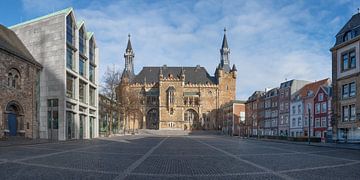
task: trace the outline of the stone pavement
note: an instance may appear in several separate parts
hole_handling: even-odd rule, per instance
[[[152,179],[156,180],[169,179],[268,179],[360,179],[360,151],[334,148],[262,141],[254,141],[221,136],[207,135],[183,136],[137,136],[122,136],[81,141],[74,141],[62,143],[50,143],[19,146],[0,147],[0,179],[136,179]]]
[[[334,148],[350,149],[355,150],[360,150],[360,143],[331,143],[315,142],[311,142],[310,144],[307,142],[299,142],[283,140],[269,139],[263,139],[249,138],[248,140],[266,141],[271,142],[281,143],[294,144],[302,145],[315,146],[325,147]],[[235,138],[239,138],[237,137],[232,137]]]

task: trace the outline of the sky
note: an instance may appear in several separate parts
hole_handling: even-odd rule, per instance
[[[193,66],[200,65],[205,67],[210,75],[214,75],[215,70],[220,60],[220,50],[225,26],[230,52],[230,63],[236,65],[238,71],[236,93],[237,99],[246,100],[254,91],[277,87],[286,80],[297,79],[312,81],[320,80],[331,76],[331,54],[329,50],[335,43],[335,35],[354,14],[359,12],[356,8],[360,7],[360,1],[352,0],[210,0],[128,0],[123,1],[113,0],[0,0],[0,24],[9,26],[73,6],[76,20],[85,20],[86,30],[94,32],[99,49],[100,61],[99,68],[101,77],[108,67],[117,67],[121,72],[125,64],[123,55],[127,44],[128,34],[131,34],[131,41],[135,56],[134,65],[136,74],[145,66]]]

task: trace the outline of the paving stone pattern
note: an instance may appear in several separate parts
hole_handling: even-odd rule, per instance
[[[156,136],[125,136],[96,139],[88,141],[77,141],[4,147],[0,147],[0,179],[142,179],[146,180],[179,179],[197,179],[201,180],[216,179],[325,179],[360,179],[360,151],[353,150],[290,144],[281,144],[274,142],[267,142],[247,140],[213,135],[198,135],[196,136],[180,136],[176,137]]]

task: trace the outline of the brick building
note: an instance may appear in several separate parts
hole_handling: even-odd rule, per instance
[[[331,117],[330,112],[331,114],[331,93],[332,89],[329,85],[331,84],[326,84],[328,85],[320,86],[315,94],[314,99],[314,111],[315,109],[314,118],[315,122],[314,123],[314,133],[315,137],[320,137],[323,139],[327,138],[328,139],[332,139],[332,132]]]
[[[22,136],[28,138],[38,138],[39,118],[38,110],[39,104],[39,74],[42,68],[41,64],[36,61],[22,42],[13,31],[0,24],[0,138],[4,137],[4,135],[13,136]]]
[[[341,141],[360,141],[360,116],[359,112],[360,102],[360,93],[356,93],[360,83],[360,58],[359,60],[360,52],[359,50],[360,46],[360,13],[356,13],[341,29],[337,34],[335,45],[330,49],[332,53],[332,75],[333,97],[332,109],[333,109],[334,131],[334,133],[338,136],[334,138]]]
[[[245,103],[245,113],[246,111],[245,118],[245,125],[246,127],[245,132],[245,136],[251,136],[258,135],[257,133],[259,129],[259,123],[264,120],[264,106],[265,102],[264,100],[265,92],[261,91],[255,91],[248,99]]]
[[[236,81],[237,71],[235,65],[231,68],[229,57],[230,51],[225,33],[220,51],[221,58],[219,65],[215,71],[215,75],[211,76],[204,67],[199,66],[191,67],[169,67],[165,65],[158,67],[144,67],[136,76],[134,72],[134,54],[129,36],[127,47],[124,55],[125,59],[125,67],[122,75],[121,82],[117,90],[118,99],[125,119],[125,129],[131,130],[142,129],[155,129],[182,130],[205,129],[217,129],[221,128],[223,115],[220,106],[235,99],[236,91]]]
[[[223,114],[223,132],[228,135],[237,135],[244,136],[245,134],[245,106],[244,101],[236,100],[232,101],[221,106],[221,107]]]

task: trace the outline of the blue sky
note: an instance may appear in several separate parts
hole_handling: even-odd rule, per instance
[[[116,0],[79,0],[75,1],[67,0],[1,0],[0,5],[0,23],[9,26],[40,16],[72,6],[75,11],[76,19],[85,19],[87,31],[94,31],[100,51],[100,75],[104,72],[108,66],[116,66],[116,68],[123,69],[124,62],[123,55],[126,45],[128,32],[130,33],[135,54],[135,71],[139,72],[143,66],[160,66],[164,64],[171,66],[195,66],[199,64],[206,67],[212,76],[220,58],[219,50],[221,45],[223,34],[223,28],[227,27],[227,35],[230,48],[230,62],[236,64],[238,70],[237,89],[237,99],[246,99],[256,90],[263,90],[267,87],[276,87],[286,79],[300,79],[312,81],[319,80],[331,76],[331,58],[329,49],[333,46],[336,34],[352,15],[357,13],[357,9],[360,5],[360,1],[344,0],[308,0],[302,1],[280,0],[274,1],[266,0],[250,0],[246,1],[238,0],[206,0],[202,1],[182,0],[165,0],[161,1],[143,0],[120,1]]]

